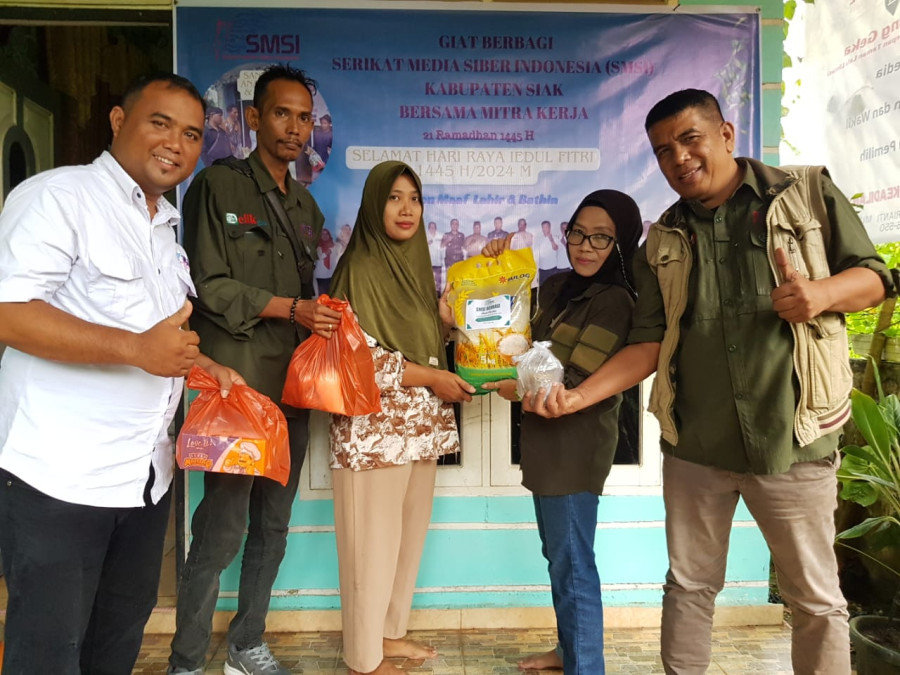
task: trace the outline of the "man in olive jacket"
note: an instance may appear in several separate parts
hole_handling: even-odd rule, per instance
[[[770,548],[781,592],[793,615],[792,662],[796,675],[850,675],[848,610],[840,589],[833,546],[835,531],[837,441],[848,395],[846,339],[841,315],[878,304],[893,284],[850,203],[826,176],[807,170],[784,170],[734,155],[735,130],[708,91],[684,90],[664,98],[649,111],[645,127],[660,170],[680,198],[660,219],[633,260],[638,297],[627,345],[576,389],[555,391],[544,408],[540,395],[523,406],[551,416],[573,412],[628,387],[657,370],[651,406],[662,427],[663,481],[669,566],[664,587],[661,640],[662,662],[668,675],[701,675],[707,673],[715,598],[724,586],[729,536],[738,499],[742,498]],[[820,196],[802,193],[813,179]]]
[[[324,219],[312,196],[290,176],[288,168],[312,133],[312,83],[302,71],[275,65],[262,73],[255,87],[253,106],[247,109],[247,123],[257,133],[257,147],[247,160],[226,160],[201,172],[193,181],[184,199],[185,244],[199,301],[192,323],[209,355],[243,373],[248,385],[279,403],[290,358],[298,343],[312,331],[329,338],[341,315],[311,300],[314,257]],[[221,572],[239,551],[250,518],[242,562],[237,614],[229,625],[225,674],[285,674],[291,672],[280,666],[263,640],[270,595],[285,550],[289,520],[307,444],[308,412],[281,406],[287,417],[292,466],[286,487],[268,478],[214,473],[204,474],[204,496],[192,519],[192,544],[181,578],[169,673],[201,673],[209,643]]]

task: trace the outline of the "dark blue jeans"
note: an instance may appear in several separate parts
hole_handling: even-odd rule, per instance
[[[558,637],[565,675],[603,675],[605,671],[603,651],[603,612],[600,581],[595,561],[594,542],[597,523],[598,496],[592,493],[585,492],[572,495],[556,496],[533,496],[538,528],[542,543],[542,552],[548,563],[553,603],[557,620]]]
[[[211,636],[212,621],[218,596],[220,574],[236,556],[247,532],[240,575],[237,614],[229,625],[228,640],[240,650],[262,644],[271,593],[284,554],[292,506],[298,490],[300,471],[305,458],[308,436],[308,412],[303,410],[300,416],[287,419],[291,452],[291,469],[287,485],[283,486],[272,479],[213,473],[204,474],[204,495],[193,516],[191,545],[178,588],[175,634],[173,638],[170,665],[194,670],[203,667]]]
[[[9,595],[7,610],[3,672],[12,674],[49,673],[56,675],[130,675],[137,658],[147,620],[156,602],[165,533],[168,520],[171,491],[156,505],[131,508],[107,508],[79,505],[57,500],[33,488],[5,470],[0,470],[0,544]]]

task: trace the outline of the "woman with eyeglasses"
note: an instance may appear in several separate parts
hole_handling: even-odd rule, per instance
[[[604,674],[602,603],[600,581],[594,557],[594,539],[597,523],[598,500],[612,465],[617,443],[620,394],[570,416],[550,419],[523,412],[520,444],[523,485],[532,491],[543,555],[548,562],[554,608],[557,620],[558,644],[554,650],[524,659],[517,664],[521,670],[563,669],[566,675],[600,675]],[[576,387],[626,342],[635,297],[631,261],[643,230],[638,207],[629,196],[614,190],[599,190],[586,196],[568,222],[564,238],[572,271],[555,275],[540,286],[537,313],[532,323],[533,340],[550,340],[551,349],[564,365],[564,386]],[[518,400],[514,379],[484,385],[511,401]],[[483,253],[496,256],[507,242],[491,242]]]

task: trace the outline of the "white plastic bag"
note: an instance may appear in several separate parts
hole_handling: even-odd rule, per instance
[[[536,392],[543,387],[545,391],[545,400],[549,396],[551,385],[558,383],[563,383],[564,367],[557,357],[550,351],[551,341],[535,341],[529,350],[515,359],[518,377],[517,384],[517,394],[521,398],[528,392]]]

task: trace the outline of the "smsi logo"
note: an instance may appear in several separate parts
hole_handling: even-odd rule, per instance
[[[246,47],[246,53],[256,55],[300,55],[300,36],[295,34],[248,34],[245,39]]]
[[[260,27],[257,22],[236,22],[219,20],[216,24],[216,34],[214,44],[216,58],[225,60],[234,59],[241,59],[249,55],[256,57],[281,57],[288,56],[296,58],[300,56],[300,35],[291,33],[265,33],[257,31]]]

